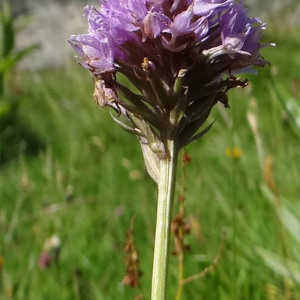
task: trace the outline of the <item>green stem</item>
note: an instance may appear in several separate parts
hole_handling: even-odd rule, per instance
[[[158,184],[158,194],[157,215],[155,239],[153,268],[152,279],[152,287],[151,300],[165,300],[167,293],[168,260],[169,256],[169,251],[170,233],[174,195],[176,176],[176,167],[178,152],[174,141],[170,139],[167,143],[168,156],[160,160],[160,176]]]
[[[178,275],[178,285],[175,300],[180,300],[182,299],[183,287],[182,281],[184,278],[184,251],[182,248],[182,252],[179,255]]]

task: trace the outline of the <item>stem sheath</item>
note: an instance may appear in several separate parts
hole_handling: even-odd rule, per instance
[[[167,292],[168,261],[169,255],[170,234],[171,228],[172,211],[174,199],[174,195],[176,176],[176,168],[178,152],[174,140],[169,140],[167,143],[169,156],[160,160],[160,175],[158,185],[158,194],[157,215],[155,239],[153,268],[152,279],[152,287],[151,300],[166,300]]]

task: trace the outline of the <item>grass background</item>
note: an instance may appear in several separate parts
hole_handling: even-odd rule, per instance
[[[3,263],[0,267],[0,299],[44,299],[100,299],[134,299],[141,292],[149,299],[156,207],[156,187],[146,173],[137,139],[121,130],[111,119],[107,110],[103,111],[92,101],[92,79],[87,73],[71,61],[64,69],[32,73],[15,71],[7,81],[10,88],[7,97],[19,103],[13,125],[6,130],[12,138],[2,141],[7,158],[1,167],[0,230],[1,244],[0,253]],[[215,108],[211,118],[217,120],[205,138],[187,147],[192,160],[186,168],[186,218],[192,229],[186,241],[192,248],[186,255],[185,272],[187,276],[200,272],[213,262],[219,245],[221,232],[226,232],[226,240],[218,264],[207,276],[186,285],[183,299],[216,300],[246,299],[251,300],[300,299],[299,282],[300,245],[299,202],[300,189],[299,180],[299,130],[280,102],[280,97],[287,101],[295,98],[295,104],[299,106],[299,93],[300,45],[297,29],[274,26],[265,34],[265,41],[277,42],[277,47],[263,50],[264,55],[273,65],[259,71],[259,77],[250,76],[250,87],[230,92],[230,110],[225,110],[221,105]],[[124,254],[125,234],[134,215],[134,237],[143,273],[141,280],[141,291],[124,286],[121,282],[125,273]],[[62,244],[58,263],[45,270],[39,269],[38,260],[46,240],[54,234],[60,237]],[[173,300],[177,285],[177,257],[170,257],[169,298]],[[255,135],[247,119],[249,112],[257,119],[258,130]],[[226,149],[238,148],[241,152],[240,158],[236,159],[226,156]],[[293,218],[281,218],[283,209],[288,210]],[[296,266],[287,264],[289,258]],[[182,175],[178,175],[179,188]],[[261,145],[255,143],[260,139]]]

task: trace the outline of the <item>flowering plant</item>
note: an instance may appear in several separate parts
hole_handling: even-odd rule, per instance
[[[92,6],[85,7],[85,15],[88,20],[89,28],[87,34],[73,35],[69,41],[80,57],[80,64],[92,72],[95,79],[95,89],[94,96],[98,104],[103,107],[111,107],[118,114],[112,118],[124,129],[137,135],[140,141],[148,172],[158,185],[158,202],[152,284],[152,300],[165,299],[171,214],[174,193],[177,155],[180,149],[200,137],[209,130],[212,124],[202,128],[214,105],[220,102],[228,108],[227,91],[233,87],[245,87],[248,81],[239,79],[235,75],[242,72],[255,72],[255,66],[263,66],[268,63],[260,54],[260,49],[265,46],[260,44],[261,33],[265,26],[260,19],[248,17],[247,12],[242,3],[231,0],[107,0],[102,2],[99,10]],[[121,73],[133,84],[134,88],[127,87],[118,79]]]

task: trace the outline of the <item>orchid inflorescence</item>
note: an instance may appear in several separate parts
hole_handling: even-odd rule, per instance
[[[95,88],[94,97],[100,105],[112,107],[118,114],[129,120],[129,124],[115,117],[116,122],[125,129],[139,136],[150,175],[157,181],[158,173],[155,165],[160,156],[167,155],[165,140],[170,137],[175,138],[179,149],[203,135],[211,126],[197,132],[207,119],[213,106],[220,101],[227,107],[228,103],[226,92],[233,87],[245,87],[247,81],[236,78],[234,74],[244,72],[253,72],[255,66],[263,66],[267,64],[258,51],[265,46],[260,44],[261,31],[266,28],[259,18],[250,18],[241,2],[236,3],[232,0],[131,0],[124,1],[111,0],[102,2],[99,10],[92,6],[85,6],[85,15],[88,19],[89,27],[87,34],[73,35],[69,41],[81,58],[79,63],[93,72],[95,80]],[[119,79],[119,74],[123,74],[135,87],[129,88]],[[147,164],[148,155],[153,157]]]

